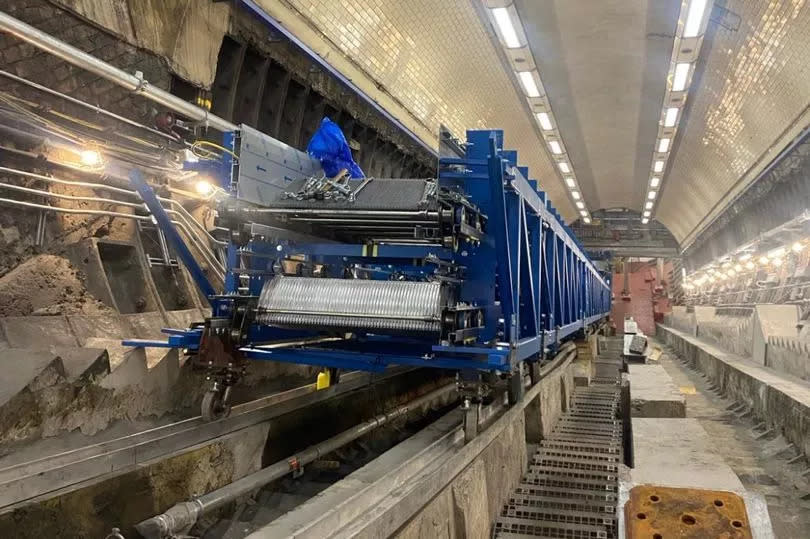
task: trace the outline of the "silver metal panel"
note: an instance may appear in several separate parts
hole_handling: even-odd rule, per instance
[[[381,332],[431,333],[440,331],[442,306],[442,286],[437,282],[388,281],[278,276],[265,283],[259,301],[260,313],[256,319],[263,323],[281,327],[350,331],[356,329]]]
[[[320,163],[306,154],[242,123],[240,127],[241,133],[240,156],[237,191],[237,197],[241,200],[265,206],[276,200],[292,181],[302,178],[323,174]]]

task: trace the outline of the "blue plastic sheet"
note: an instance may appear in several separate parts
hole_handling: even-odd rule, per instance
[[[364,173],[353,159],[349,145],[340,127],[325,116],[318,129],[311,138],[307,147],[307,153],[320,161],[327,177],[334,177],[343,169],[347,170],[351,178],[365,178]]]

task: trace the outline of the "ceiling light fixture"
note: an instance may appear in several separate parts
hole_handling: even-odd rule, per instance
[[[591,221],[590,217],[584,217],[584,221],[586,224],[590,224],[591,222]]]
[[[653,188],[659,187],[658,186],[660,182],[660,177],[652,177],[650,182],[650,186]]]
[[[577,201],[576,204],[577,208],[580,209],[584,209],[584,203],[581,201]]]
[[[695,37],[698,35],[706,6],[708,0],[692,0],[690,3],[684,27],[683,37]]]
[[[804,247],[802,243],[797,241],[792,245],[791,249],[795,252],[797,253],[802,251]]]
[[[642,224],[648,224],[649,220],[648,218],[643,218],[641,221]]]
[[[650,218],[651,212],[649,211],[644,211],[643,214],[643,216],[648,218],[649,216]]]
[[[658,151],[660,153],[664,153],[668,151],[670,143],[670,139],[668,138],[663,138],[659,140]]]
[[[671,107],[666,110],[664,122],[664,126],[668,127],[672,127],[676,124],[678,116],[679,109],[676,107]]]
[[[580,213],[581,216],[585,217],[587,216],[587,212],[583,210],[581,210]]]
[[[519,48],[521,45],[511,19],[508,8],[500,8],[492,9],[492,14],[495,20],[501,36],[505,44],[509,48]]]
[[[662,172],[664,167],[664,161],[660,160],[656,160],[654,164],[654,168],[653,166],[655,172]]]
[[[542,129],[547,131],[552,130],[552,125],[550,119],[549,114],[545,112],[541,112],[536,115],[539,123],[540,123]]]
[[[577,191],[572,191],[571,193],[572,197],[576,200],[579,200],[580,198],[580,193]]]
[[[672,91],[682,91],[686,88],[686,84],[688,79],[689,71],[692,64],[686,63],[678,63],[675,68],[672,86]]]
[[[648,210],[652,209],[652,208],[654,204],[652,201],[647,201],[645,204],[645,209],[649,209]]]
[[[533,71],[522,71],[518,72],[518,76],[528,97],[539,97],[540,93],[534,78]]]
[[[577,186],[572,163],[565,156],[565,143],[553,114],[553,109],[545,92],[542,78],[531,50],[527,45],[526,34],[517,5],[511,1],[505,2],[491,2],[502,7],[493,7],[487,10],[489,23],[492,27],[491,35],[506,52],[506,59],[518,81],[519,93],[523,94],[536,120],[536,132],[546,145],[546,150],[551,158],[556,161],[560,172],[560,179],[573,191]],[[579,199],[570,200],[570,204],[583,198],[580,193]]]
[[[653,200],[656,198],[657,192],[655,191],[649,191],[648,195],[648,199]]]

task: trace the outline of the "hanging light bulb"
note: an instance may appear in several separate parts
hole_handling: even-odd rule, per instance
[[[197,193],[203,196],[209,195],[213,191],[213,187],[210,182],[203,180],[199,180],[195,185],[195,189]]]

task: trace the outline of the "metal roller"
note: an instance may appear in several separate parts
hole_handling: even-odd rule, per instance
[[[259,300],[257,321],[264,324],[286,328],[349,331],[359,330],[389,334],[438,334],[441,330],[441,317],[443,305],[443,289],[439,282],[383,281],[347,279],[292,277],[278,276],[265,283]]]

